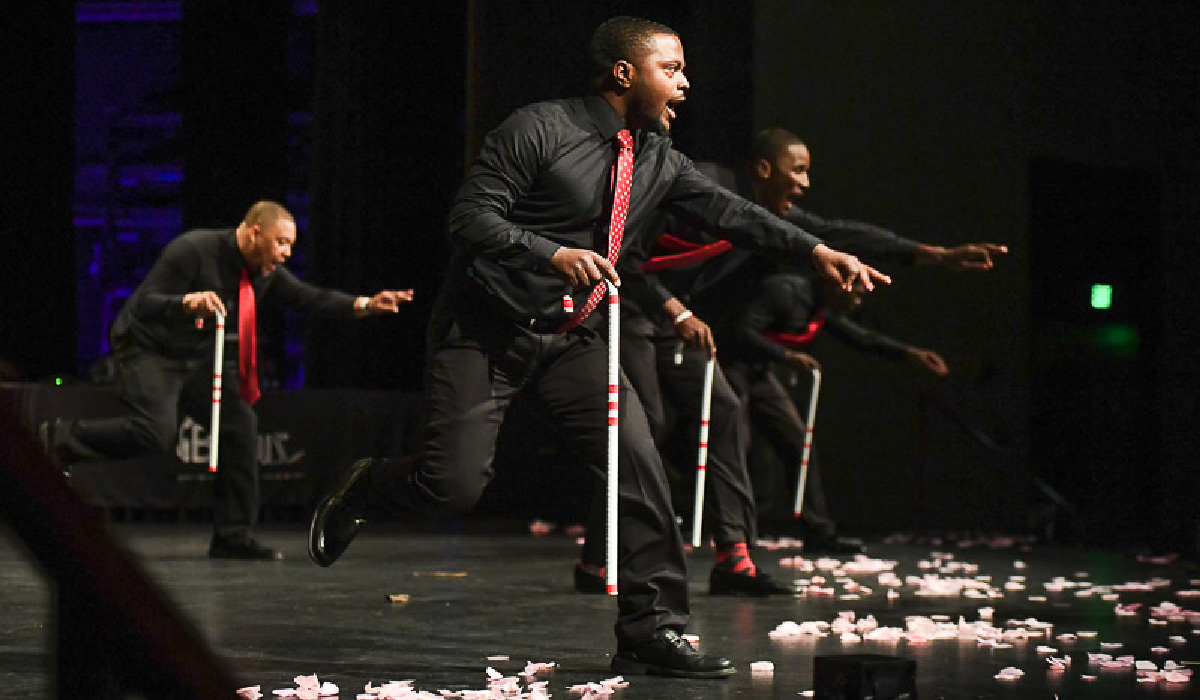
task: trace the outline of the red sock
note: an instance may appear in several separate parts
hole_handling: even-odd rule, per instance
[[[716,566],[747,576],[756,576],[756,567],[749,554],[746,542],[738,542],[727,545],[718,545],[716,555]]]

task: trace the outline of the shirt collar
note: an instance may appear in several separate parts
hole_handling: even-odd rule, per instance
[[[252,270],[249,270],[248,264],[237,242],[236,233],[236,228],[229,231],[225,238],[230,255],[230,267],[235,268],[239,277],[243,269],[250,271],[250,278],[253,280],[256,276]]]
[[[584,98],[584,106],[600,134],[606,140],[612,140],[619,131],[628,128],[611,104],[600,95],[589,95]]]

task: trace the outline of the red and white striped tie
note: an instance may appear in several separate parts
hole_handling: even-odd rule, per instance
[[[609,228],[607,260],[615,266],[619,253],[629,205],[632,179],[633,153],[633,139],[630,131],[626,129],[618,132],[615,137],[618,154],[617,159],[613,167],[613,202]],[[602,281],[594,287],[585,304],[568,318],[558,330],[564,332],[576,327],[586,319],[599,303],[605,292],[606,284]]]

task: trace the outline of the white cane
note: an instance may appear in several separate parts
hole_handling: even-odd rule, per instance
[[[219,427],[220,410],[222,395],[222,381],[223,359],[225,339],[225,315],[219,312],[215,312],[216,328],[213,379],[208,472],[214,473],[218,471]]]
[[[607,491],[606,594],[617,595],[618,524],[619,412],[620,368],[619,364],[620,340],[620,303],[618,289],[611,281],[605,280],[608,294],[609,311],[608,322],[608,371],[607,375],[608,397],[607,460],[606,487]]]
[[[710,356],[706,364],[702,395],[696,484],[695,488],[692,545],[695,549],[701,546],[701,536],[705,490],[706,472],[712,393],[715,365],[715,357]]]
[[[812,384],[807,415],[805,419],[806,426],[804,442],[794,506],[794,518],[801,517],[813,440],[814,426],[821,379],[821,373],[819,369],[814,367],[812,371]]]

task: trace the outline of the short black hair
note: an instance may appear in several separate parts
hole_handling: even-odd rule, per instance
[[[790,131],[780,127],[770,127],[759,132],[753,137],[749,155],[750,162],[754,163],[760,160],[766,160],[774,164],[779,154],[794,144],[805,145],[801,139]]]
[[[284,206],[276,202],[268,200],[260,200],[252,205],[242,221],[249,226],[258,225],[265,229],[280,219],[294,222],[294,217]]]
[[[611,71],[614,64],[621,60],[636,62],[653,48],[652,39],[654,35],[664,34],[679,36],[675,30],[662,23],[644,19],[626,16],[618,16],[609,19],[599,25],[593,33],[590,44],[594,82],[598,86]]]

